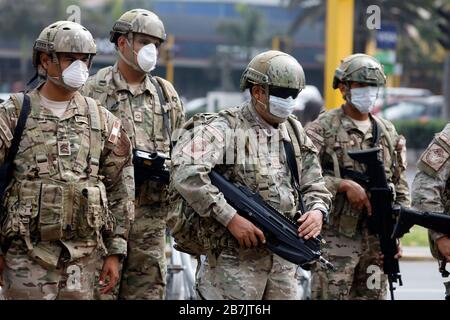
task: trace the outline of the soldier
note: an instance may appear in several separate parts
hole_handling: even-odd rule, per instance
[[[450,184],[450,163],[448,160],[450,157],[450,124],[447,124],[443,131],[436,135],[436,136],[425,151],[421,156],[417,164],[418,170],[412,185],[412,204],[416,209],[425,211],[450,213],[450,203],[449,198]],[[448,236],[429,229],[429,242],[432,255],[441,262],[450,262],[450,239]],[[446,287],[446,295],[450,300],[450,280],[444,283]],[[445,277],[445,263],[444,264],[441,272]]]
[[[141,9],[134,9],[123,14],[113,26],[110,40],[115,44],[119,57],[115,65],[99,70],[97,74],[89,79],[83,89],[83,93],[97,99],[121,120],[135,150],[141,150],[149,152],[157,152],[167,158],[170,158],[170,139],[172,131],[184,124],[184,110],[180,99],[172,84],[161,78],[151,76],[150,72],[155,68],[157,57],[157,50],[166,38],[163,22],[152,12]],[[167,187],[162,182],[141,179],[145,173],[135,171],[136,181],[136,219],[131,230],[129,240],[128,256],[124,263],[118,296],[122,299],[161,299],[165,298],[166,276],[165,241],[166,221],[169,212]],[[117,299],[117,292],[115,296],[99,298],[106,299]]]
[[[243,73],[240,85],[242,91],[248,88],[251,94],[251,100],[240,106],[231,108],[212,116],[202,115],[196,117],[203,125],[192,130],[186,125],[187,132],[182,135],[174,149],[172,183],[179,193],[205,222],[208,217],[219,226],[213,237],[208,238],[209,248],[221,247],[219,251],[208,251],[206,259],[202,259],[197,274],[197,289],[199,297],[206,299],[297,299],[296,266],[276,255],[260,244],[265,244],[265,234],[227,203],[223,196],[211,182],[207,174],[214,167],[235,183],[243,185],[260,194],[266,202],[286,216],[293,218],[298,210],[299,196],[294,187],[295,177],[290,173],[283,141],[292,141],[299,174],[301,192],[305,200],[307,211],[300,219],[299,235],[307,239],[320,233],[322,222],[326,218],[331,198],[325,187],[317,157],[317,151],[304,132],[300,123],[291,116],[294,106],[294,99],[305,85],[303,69],[296,59],[280,51],[267,51],[254,57]],[[200,226],[206,230],[211,227],[201,222]],[[224,234],[219,240],[218,234]]]
[[[88,78],[88,69],[96,52],[96,46],[90,32],[76,22],[58,21],[45,28],[35,42],[33,52],[33,63],[39,74],[46,79],[27,94],[15,94],[0,107],[0,162],[4,163],[13,147],[16,124],[25,118],[26,123],[23,132],[19,137],[20,144],[15,158],[11,184],[7,187],[3,201],[4,215],[1,227],[1,240],[0,265],[3,283],[4,295],[7,299],[94,299],[95,266],[104,255],[103,270],[99,281],[108,282],[101,290],[106,293],[114,287],[119,277],[119,262],[127,253],[126,241],[134,208],[134,183],[131,159],[131,143],[122,128],[120,120],[90,98],[84,97],[77,91]]]
[[[348,157],[347,150],[361,150],[377,146],[381,146],[388,181],[392,186],[395,204],[409,206],[409,192],[405,177],[406,161],[405,139],[397,133],[393,125],[389,122],[371,114],[380,87],[385,84],[385,76],[382,67],[378,61],[372,57],[364,54],[353,54],[344,59],[336,70],[333,85],[334,90],[339,88],[346,103],[341,107],[322,114],[306,128],[306,132],[318,149],[327,189],[334,195],[333,206],[330,216],[330,224],[324,228],[323,236],[327,242],[326,250],[332,263],[338,268],[337,272],[332,272],[313,267],[312,282],[312,297],[316,299],[384,299],[386,292],[386,276],[380,274],[381,258],[379,241],[368,231],[367,216],[371,214],[371,207],[367,193],[358,178],[365,168]],[[371,270],[379,271],[374,275],[380,279],[379,285],[369,286]],[[374,128],[380,133],[379,141],[376,141]]]

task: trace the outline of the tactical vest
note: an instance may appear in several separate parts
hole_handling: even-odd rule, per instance
[[[53,257],[40,247],[41,242],[58,241],[80,241],[93,244],[93,247],[106,251],[101,235],[102,231],[112,231],[114,227],[114,218],[108,208],[106,189],[99,175],[100,158],[103,146],[102,131],[104,127],[100,118],[100,110],[95,100],[77,95],[76,100],[79,112],[68,120],[70,124],[67,128],[68,144],[57,144],[57,158],[53,159],[53,153],[42,129],[40,121],[46,119],[40,118],[37,105],[32,106],[15,161],[14,178],[5,193],[3,205],[7,213],[6,218],[1,227],[1,236],[10,241],[16,238],[23,239],[31,256],[47,266],[55,267],[57,257]],[[23,94],[12,95],[17,115],[21,112]],[[62,161],[57,159],[64,156],[71,157],[70,160]],[[72,252],[74,258],[83,253]],[[54,132],[55,139],[59,132]]]
[[[225,247],[238,247],[239,245],[237,241],[225,227],[212,217],[200,217],[176,191],[171,182],[170,191],[173,205],[181,208],[179,216],[174,219],[172,223],[168,223],[176,243],[175,246],[177,250],[185,252],[195,256],[204,255],[208,255],[210,263],[214,263],[215,259]],[[241,115],[238,108],[231,108],[222,111],[218,114],[197,114],[186,123],[184,128],[188,130],[192,129],[195,125],[200,124],[205,125],[222,116],[228,121],[230,129],[243,128],[249,127]],[[298,168],[302,168],[301,143],[301,134],[305,134],[299,123],[294,117],[291,117],[285,122],[288,133],[293,145]],[[256,160],[254,168],[247,171],[253,173],[257,191],[264,199],[267,196],[269,187],[265,179],[262,179]],[[233,172],[227,177],[230,181],[234,180],[236,166],[234,166]],[[295,203],[298,203],[297,195],[295,195],[296,199]]]

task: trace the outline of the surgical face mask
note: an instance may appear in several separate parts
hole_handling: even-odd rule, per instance
[[[157,50],[155,44],[151,43],[147,45],[146,45],[140,49],[137,55],[137,61],[139,66],[143,71],[147,73],[155,69],[157,61]]]
[[[85,63],[80,60],[76,60],[69,65],[62,73],[62,79],[63,83],[71,89],[77,90],[83,86],[87,80],[89,76],[89,71]]]
[[[295,105],[295,101],[291,96],[287,98],[286,99],[274,96],[270,96],[269,99],[269,113],[276,117],[286,120],[290,114],[291,115],[293,113]]]
[[[378,96],[378,87],[370,86],[366,86],[368,87],[354,88],[350,89],[351,97],[351,103],[359,112],[364,113],[370,113],[373,109],[376,100]]]

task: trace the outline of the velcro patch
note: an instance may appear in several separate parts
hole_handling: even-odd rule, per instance
[[[423,162],[436,171],[439,171],[440,169],[448,159],[450,155],[447,151],[440,146],[436,144],[432,144],[426,151],[421,158]]]
[[[439,140],[440,140],[445,143],[449,148],[450,146],[450,138],[444,133],[442,133],[438,136]]]

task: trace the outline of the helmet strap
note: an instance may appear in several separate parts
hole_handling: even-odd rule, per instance
[[[126,57],[125,56],[119,49],[118,52],[118,53],[120,57],[124,62],[135,70],[141,73],[143,72],[137,64]],[[134,55],[135,53],[133,45],[134,44],[133,33],[131,32],[127,34],[127,44],[129,48],[130,48],[133,55],[133,61],[134,59]]]

